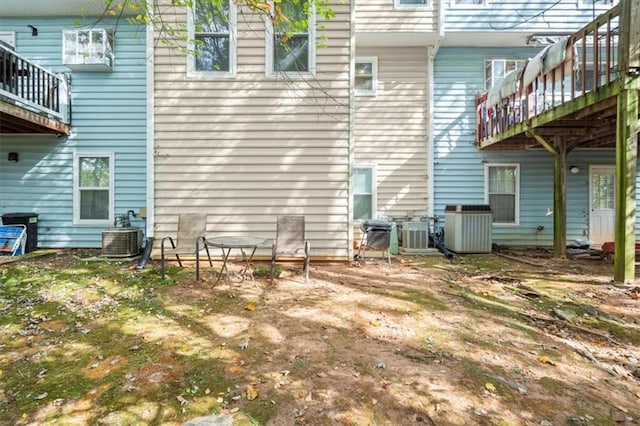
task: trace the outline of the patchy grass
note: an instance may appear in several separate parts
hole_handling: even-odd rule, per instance
[[[192,268],[168,267],[168,278],[163,280],[155,263],[138,272],[130,261],[97,261],[95,250],[64,250],[30,254],[16,262],[0,264],[0,424],[180,424],[200,416],[229,416],[235,425],[270,424],[445,424],[527,425],[538,424],[603,425],[640,422],[640,390],[638,289],[611,285],[611,265],[596,261],[561,261],[535,256],[541,266],[493,255],[468,255],[449,261],[440,256],[398,257],[391,268],[372,260],[358,266],[312,264],[311,282],[305,286],[299,273],[278,266],[276,286],[270,283],[270,265],[256,264],[257,285],[234,280],[213,286],[215,273],[205,268],[201,282],[194,281]]]

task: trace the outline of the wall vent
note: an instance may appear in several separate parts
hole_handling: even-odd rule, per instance
[[[142,240],[142,231],[138,228],[112,228],[102,232],[102,255],[108,257],[127,257],[134,256],[139,254]]]

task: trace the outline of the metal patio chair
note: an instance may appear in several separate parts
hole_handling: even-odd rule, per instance
[[[275,265],[278,258],[304,258],[304,263],[305,283],[308,283],[309,274],[310,252],[310,244],[305,238],[305,217],[300,215],[278,216],[277,221],[276,239],[272,247],[271,281],[274,282],[275,269]]]
[[[199,273],[200,253],[205,250],[210,266],[213,267],[212,262],[208,248],[205,242],[207,215],[199,213],[181,213],[179,217],[177,235],[175,239],[169,236],[161,238],[161,264],[162,278],[165,278],[166,272],[165,257],[175,255],[180,267],[182,267],[182,263],[180,255],[195,255],[196,259],[196,280],[199,280]],[[171,247],[165,248],[166,241],[170,243]]]

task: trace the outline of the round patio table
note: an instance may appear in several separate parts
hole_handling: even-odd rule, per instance
[[[255,282],[251,266],[251,261],[258,247],[266,243],[264,238],[249,236],[220,236],[206,239],[205,244],[208,246],[217,247],[222,250],[223,264],[219,272],[214,286],[219,282],[223,275],[229,279],[229,275],[227,265],[230,254],[233,249],[240,250],[242,254],[242,259],[244,266],[240,274],[243,282],[247,275]]]

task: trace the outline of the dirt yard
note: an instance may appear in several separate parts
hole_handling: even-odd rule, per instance
[[[125,264],[110,266],[125,274],[120,278],[105,277],[106,272],[90,272],[91,279],[74,293],[45,285],[33,289],[43,304],[52,299],[75,317],[56,317],[52,312],[31,331],[9,310],[20,303],[16,294],[0,293],[9,306],[0,327],[0,424],[203,424],[346,425],[640,425],[640,287],[611,283],[612,266],[598,259],[553,260],[544,252],[514,252],[502,255],[459,256],[450,261],[441,256],[397,256],[390,268],[382,260],[368,260],[361,264],[312,264],[311,282],[305,285],[298,270],[285,270],[274,286],[269,282],[264,265],[256,265],[257,282],[224,282],[213,287],[214,273],[206,270],[202,282],[194,282],[192,269],[170,268],[171,280],[159,280],[157,264],[150,263],[144,280]],[[0,279],[3,285],[16,269],[27,268],[62,279],[55,271],[77,274],[93,262],[82,262],[81,256],[60,253],[0,266]],[[58,372],[55,361],[43,366],[39,353],[77,371],[73,374]],[[57,376],[64,381],[47,390],[43,386]],[[101,280],[114,281],[117,288],[107,288]],[[128,305],[134,300],[146,304],[144,308]],[[19,369],[25,380],[14,380]],[[101,290],[84,295],[92,286]],[[131,292],[123,302],[121,292]]]

